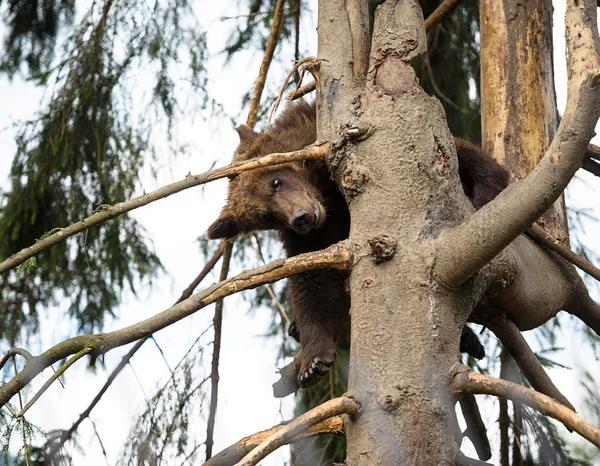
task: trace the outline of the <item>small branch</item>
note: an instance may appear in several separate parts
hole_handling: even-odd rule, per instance
[[[28,448],[26,434],[25,420],[24,416],[21,416],[21,420],[22,436],[23,441],[24,455],[26,466],[30,466]],[[19,407],[22,412],[23,410],[23,403],[22,399],[21,392],[18,393]],[[16,375],[18,370],[17,371],[16,359],[13,358],[13,366]]]
[[[285,426],[290,422],[285,422],[266,430],[244,438],[227,448],[203,464],[203,466],[230,466],[236,463],[265,440],[269,438]],[[294,443],[303,439],[324,434],[345,435],[345,422],[342,416],[334,416],[315,425],[291,438],[288,443]]]
[[[285,0],[277,0],[270,37],[268,41],[256,84],[250,105],[249,115],[246,124],[252,128],[256,124],[259,107],[262,94],[265,84],[267,75],[276,47],[278,43],[283,23],[284,10]]]
[[[476,373],[466,366],[459,365],[451,381],[450,388],[458,394],[466,395],[485,394],[518,401],[547,415],[561,422],[568,428],[578,433],[596,446],[600,448],[600,429],[579,416],[560,403],[545,395],[511,382]]]
[[[546,372],[522,335],[520,331],[511,319],[504,312],[499,312],[495,317],[486,321],[487,326],[498,338],[506,348],[534,389],[548,396],[553,398],[571,410],[575,412],[576,410],[566,397],[560,392]]]
[[[54,445],[48,460],[52,460],[56,454],[71,437],[85,419],[89,417],[92,411],[116,378],[146,341],[151,337],[149,336],[138,341],[122,359],[109,376],[107,380],[90,404],[69,429],[63,432],[59,441]],[[180,297],[175,304],[179,303],[190,297],[195,289],[214,267],[223,254],[223,242],[214,255],[205,265],[203,269],[190,285],[185,289]]]
[[[213,344],[213,350],[211,370],[211,383],[210,406],[207,424],[206,449],[206,459],[210,459],[212,455],[214,428],[215,424],[218,398],[219,374],[219,365],[222,331],[223,309],[224,300],[220,300],[216,303],[215,310],[215,314],[213,320],[214,335]],[[220,276],[221,282],[226,280],[229,270],[233,245],[233,240],[225,241],[223,256],[223,261]]]
[[[18,375],[0,388],[0,407],[4,406],[11,398],[45,368],[51,364],[86,348],[91,348],[93,357],[98,357],[114,348],[136,341],[164,328],[229,295],[250,289],[310,270],[329,268],[349,270],[351,262],[351,253],[345,242],[340,242],[323,250],[303,254],[285,259],[279,259],[255,269],[245,271],[232,278],[214,285],[160,313],[136,324],[109,333],[84,335],[68,339],[54,346],[39,356],[33,358]]]
[[[287,98],[287,101],[290,102],[297,99],[302,97],[312,92],[316,89],[316,81],[314,80],[309,83],[305,85],[290,93]]]
[[[598,161],[600,161],[600,146],[599,146],[589,143],[585,154],[587,158],[594,159]]]
[[[166,185],[156,190],[138,197],[110,206],[105,206],[98,212],[76,223],[61,229],[39,241],[35,244],[16,253],[0,263],[0,274],[19,265],[31,257],[43,250],[91,227],[105,222],[133,210],[187,189],[220,179],[233,176],[249,170],[302,160],[322,159],[329,149],[328,142],[320,145],[310,146],[301,150],[287,153],[277,153],[238,162],[197,175],[189,175],[183,180]]]
[[[9,359],[17,355],[21,355],[25,358],[28,363],[33,357],[27,350],[20,348],[13,348],[8,350],[6,354],[0,360],[0,369],[2,369]]]
[[[429,31],[435,27],[440,23],[457,7],[461,0],[444,0],[433,13],[430,14],[424,22],[426,31],[430,32]]]
[[[20,410],[19,416],[23,416],[29,409],[41,396],[51,385],[54,381],[60,377],[70,366],[83,357],[92,352],[92,348],[84,348],[73,356],[55,372],[52,375],[43,385],[40,389],[25,406],[25,407]]]
[[[242,459],[236,466],[253,466],[263,459],[278,448],[287,443],[299,434],[306,431],[311,427],[329,418],[343,414],[355,415],[359,409],[358,403],[349,397],[343,396],[328,401],[300,416],[268,437]]]
[[[459,401],[461,408],[467,427],[463,434],[465,437],[469,438],[475,449],[480,460],[488,461],[491,457],[491,448],[487,434],[487,430],[482,418],[477,402],[474,396],[470,395],[462,398]]]
[[[600,47],[596,19],[596,5],[589,0],[567,1],[566,22],[567,61],[568,69],[568,99],[566,109],[553,142],[536,168],[523,179],[513,183],[491,202],[475,213],[459,226],[442,232],[437,240],[438,260],[437,272],[441,281],[452,287],[458,287],[498,254],[542,215],[562,193],[574,174],[579,169],[600,114]]]
[[[543,228],[536,224],[534,224],[525,232],[528,236],[542,244],[549,249],[553,251],[577,267],[597,280],[600,281],[600,269],[597,268],[589,262],[576,254],[554,237],[546,232]]]

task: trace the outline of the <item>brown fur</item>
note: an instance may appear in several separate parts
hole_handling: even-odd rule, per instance
[[[232,237],[239,233],[270,229],[279,230],[281,240],[288,256],[322,249],[349,236],[350,218],[345,200],[330,176],[324,160],[291,163],[242,173],[230,182],[228,201],[219,218],[210,227],[207,233],[209,238]],[[289,332],[300,341],[303,349],[299,380],[301,386],[306,387],[316,383],[329,369],[335,359],[335,337],[348,316],[350,301],[345,285],[345,274],[336,270],[317,270],[293,276],[289,280],[289,289],[295,321]],[[237,128],[240,138],[240,143],[234,160],[242,160],[272,153],[298,150],[316,141],[316,113],[314,104],[300,102],[289,106],[269,129],[261,134],[243,125]],[[471,199],[475,207],[479,208],[494,198],[508,183],[508,173],[475,145],[459,139],[457,145],[459,172],[464,191]],[[483,349],[476,335],[466,326],[462,335],[460,349],[478,357],[484,357]]]

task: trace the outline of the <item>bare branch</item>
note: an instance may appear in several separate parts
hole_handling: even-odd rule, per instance
[[[513,183],[494,200],[475,213],[462,224],[452,229],[443,232],[438,239],[438,275],[447,284],[456,288],[487,263],[545,212],[560,195],[581,164],[589,141],[594,134],[594,127],[600,115],[600,42],[597,29],[595,4],[591,0],[579,1],[572,0],[567,3],[566,32],[569,83],[567,107],[554,140],[538,165],[526,178]]]
[[[285,422],[266,430],[244,438],[227,448],[203,464],[203,466],[230,466],[236,463],[265,440],[271,437],[282,428],[290,423]],[[288,443],[293,443],[309,437],[326,434],[345,435],[345,419],[341,416],[334,416],[317,424],[289,439]]]
[[[93,357],[97,357],[116,347],[124,345],[148,336],[227,296],[309,270],[328,268],[348,270],[351,262],[351,253],[345,242],[340,242],[320,251],[307,253],[285,259],[278,259],[264,266],[243,272],[232,278],[214,285],[154,316],[136,324],[109,333],[84,335],[71,338],[59,343],[42,354],[32,359],[19,374],[0,388],[0,407],[4,406],[14,395],[31,381],[42,370],[51,364],[86,348],[91,348]]]
[[[66,362],[56,371],[52,375],[43,385],[27,404],[20,410],[19,416],[23,416],[30,408],[52,384],[56,380],[73,364],[80,359],[88,354],[92,352],[92,348],[86,347],[79,351]]]
[[[535,224],[526,230],[526,234],[546,247],[559,255],[597,280],[600,281],[600,269],[597,268],[592,264],[572,251],[538,225]]]
[[[497,316],[486,321],[486,325],[499,339],[509,352],[523,373],[534,389],[548,396],[553,398],[571,410],[577,412],[573,406],[554,384],[525,340],[520,331],[511,319],[502,312],[499,312]]]
[[[424,22],[426,31],[430,31],[432,29],[440,23],[457,7],[461,0],[444,0],[433,13],[430,14]]]
[[[206,449],[206,459],[211,458],[214,439],[213,440],[216,416],[218,396],[219,376],[219,365],[222,331],[223,309],[224,300],[219,300],[216,304],[213,322],[214,333],[212,362],[210,379],[211,381],[210,406],[207,424]],[[233,245],[233,240],[224,241],[223,261],[220,276],[220,282],[226,280],[229,270]]]
[[[283,13],[285,0],[278,0],[276,5],[271,32],[267,45],[252,98],[247,122],[248,126],[253,127],[256,123],[261,98],[269,68],[279,39],[283,23]]]
[[[547,415],[563,423],[566,427],[576,432],[595,445],[600,448],[600,429],[579,416],[562,404],[547,396],[509,381],[476,373],[466,366],[460,365],[456,370],[450,385],[451,390],[463,395],[486,394],[518,401]]]
[[[26,434],[25,417],[21,415],[21,424],[24,456],[25,458],[26,466],[30,466],[29,457],[29,453]],[[22,413],[23,411],[23,402],[21,392],[18,393],[19,407]],[[16,359],[13,358],[13,366],[16,375],[18,370],[17,371]]]
[[[98,212],[72,225],[61,229],[40,240],[35,244],[16,253],[0,263],[0,274],[19,265],[29,258],[53,245],[89,228],[107,221],[130,211],[189,188],[207,183],[215,180],[234,176],[245,171],[275,165],[301,160],[319,159],[323,157],[330,147],[325,143],[320,145],[310,146],[299,151],[271,154],[265,156],[238,162],[197,175],[189,175],[184,179],[164,186],[156,190],[138,197],[110,206],[105,206]]]
[[[597,161],[593,159],[586,157],[582,162],[582,168],[587,171],[595,175],[600,177],[600,162]]]
[[[6,354],[0,360],[0,369],[2,369],[9,359],[17,355],[21,355],[25,358],[28,363],[34,357],[27,350],[20,348],[13,348],[8,350]]]
[[[297,99],[302,97],[312,92],[316,89],[316,80],[315,82],[314,80],[309,83],[303,86],[289,94],[286,101],[290,102]]]
[[[278,430],[262,442],[242,459],[236,466],[253,466],[278,448],[287,443],[301,432],[305,432],[311,427],[329,418],[343,414],[355,415],[359,409],[359,404],[354,400],[346,396],[342,396],[328,401],[300,416]]]
[[[477,460],[466,456],[461,452],[460,454],[459,452],[458,462],[458,466],[494,466],[490,463],[489,463],[482,461]]]
[[[273,384],[273,395],[277,398],[282,398],[287,396],[296,391],[300,388],[297,378],[301,364],[301,350],[295,354],[291,363],[278,370],[282,378]]]
[[[480,459],[485,461],[491,459],[491,448],[487,434],[487,429],[481,417],[481,414],[476,400],[474,396],[470,395],[462,398],[459,401],[461,408],[467,427],[463,434],[463,435],[470,439]]]
[[[151,337],[149,336],[138,341],[122,359],[109,376],[107,380],[90,404],[69,429],[63,432],[59,441],[55,443],[48,459],[52,459],[54,456],[70,438],[84,420],[89,417],[92,411],[101,399],[112,383],[146,341]],[[214,267],[223,253],[223,242],[214,255],[205,265],[203,269],[190,285],[185,289],[180,297],[175,304],[179,303],[190,297],[195,289]]]
[[[600,161],[600,146],[599,146],[589,143],[586,152],[586,157],[592,159],[599,161]]]

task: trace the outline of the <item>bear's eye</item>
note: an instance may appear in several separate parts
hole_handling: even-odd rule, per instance
[[[262,216],[263,220],[266,221],[271,221],[272,219],[272,215],[269,213],[263,213]]]
[[[271,182],[273,189],[277,190],[281,187],[282,183],[281,180],[277,179],[273,179]]]

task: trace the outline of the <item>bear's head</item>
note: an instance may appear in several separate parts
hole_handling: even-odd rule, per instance
[[[207,234],[208,239],[230,238],[240,233],[246,233],[258,230],[279,230],[290,229],[301,234],[306,234],[317,229],[323,225],[326,215],[322,197],[306,165],[301,162],[293,162],[244,172],[231,179],[229,185],[228,200],[219,217],[208,229]],[[240,145],[237,150],[235,160],[243,160],[273,153],[298,150],[314,142],[314,134],[297,137],[285,137],[281,134],[257,133],[247,126],[242,125],[236,129],[240,136]]]

